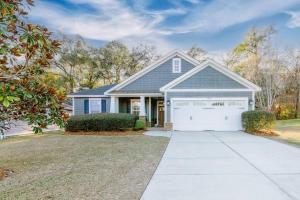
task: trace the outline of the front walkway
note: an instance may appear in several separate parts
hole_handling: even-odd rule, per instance
[[[163,157],[156,171],[144,193],[142,199],[147,200],[188,200],[192,199],[215,200],[280,200],[300,199],[300,149],[295,147],[284,144],[261,137],[251,135],[240,132],[173,132],[171,140]]]

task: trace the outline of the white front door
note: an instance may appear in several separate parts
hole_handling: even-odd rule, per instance
[[[173,129],[176,130],[199,131],[208,130],[223,131],[227,131],[242,130],[241,113],[248,110],[248,98],[238,98],[202,99],[193,99],[173,99],[171,104],[172,106],[172,110],[171,119],[173,123]]]

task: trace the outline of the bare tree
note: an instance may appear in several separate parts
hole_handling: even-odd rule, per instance
[[[205,60],[205,55],[206,57],[207,52],[201,48],[195,45],[189,49],[187,53],[188,55],[197,60],[201,62],[201,61]]]
[[[290,50],[288,52],[288,59],[287,63],[286,68],[288,72],[287,77],[288,75],[287,83],[289,87],[289,89],[291,89],[294,95],[295,99],[295,118],[299,118],[300,116],[300,51],[296,51]]]

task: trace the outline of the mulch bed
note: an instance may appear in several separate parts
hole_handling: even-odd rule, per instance
[[[0,167],[0,180],[2,180],[7,177],[11,175],[13,172],[14,174],[14,171],[9,169],[3,168]]]
[[[109,131],[93,132],[83,132],[85,131],[77,132],[65,132],[66,135],[89,135],[106,136],[121,136],[138,135],[144,135],[142,134],[146,131],[142,130],[140,131]]]
[[[259,136],[277,136],[279,135],[275,132],[271,131],[259,131],[254,133],[249,133],[251,134]]]

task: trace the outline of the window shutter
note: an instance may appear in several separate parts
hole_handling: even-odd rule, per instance
[[[106,101],[107,100],[103,99],[101,101],[101,112],[103,113],[107,112],[106,107]]]
[[[90,100],[86,99],[84,101],[84,114],[89,114],[89,101]]]

